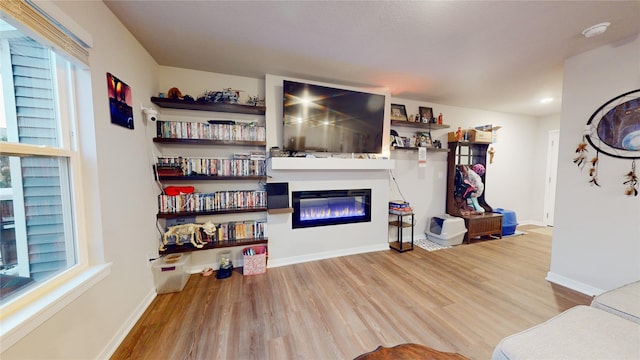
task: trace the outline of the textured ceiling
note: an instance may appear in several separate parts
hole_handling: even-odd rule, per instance
[[[266,73],[338,84],[388,87],[396,97],[449,105],[536,116],[559,113],[562,90],[562,68],[564,59],[587,50],[621,41],[631,36],[640,36],[640,1],[308,1],[104,1],[110,9],[161,65],[260,78]],[[580,34],[583,29],[604,21],[613,23],[604,35],[587,39]],[[545,105],[538,103],[542,97],[553,97],[556,101]]]

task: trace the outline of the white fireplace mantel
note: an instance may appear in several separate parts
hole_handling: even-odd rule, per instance
[[[390,159],[368,159],[346,158],[307,158],[285,157],[274,157],[270,159],[271,169],[276,170],[382,170],[393,169],[395,166],[395,161]]]

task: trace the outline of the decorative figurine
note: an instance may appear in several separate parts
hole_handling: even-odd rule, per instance
[[[247,103],[248,105],[257,106],[260,100],[258,95],[254,96],[249,96]]]
[[[168,94],[168,98],[173,99],[181,99],[183,96],[180,90],[176,87],[171,87],[173,88],[170,88],[167,94]]]
[[[240,90],[232,90],[231,88],[227,88],[222,91],[205,91],[203,95],[198,98],[198,101],[207,102],[219,103],[236,104],[238,103]]]

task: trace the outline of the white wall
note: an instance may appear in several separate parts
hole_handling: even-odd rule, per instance
[[[107,357],[154,296],[155,290],[147,256],[155,253],[157,234],[155,228],[155,203],[156,193],[153,187],[151,167],[147,155],[150,146],[139,108],[141,102],[148,104],[149,97],[156,89],[157,64],[105,6],[101,1],[83,2],[57,2],[58,7],[92,36],[94,46],[90,55],[94,118],[83,118],[80,133],[83,146],[95,146],[96,149],[84,148],[86,165],[83,169],[88,183],[85,189],[88,204],[85,208],[91,238],[103,239],[105,260],[113,263],[111,274],[9,349],[2,349],[1,359],[94,359]],[[108,71],[132,87],[135,129],[131,130],[110,124],[106,78]],[[95,126],[95,137],[91,130]]]
[[[159,66],[157,91],[154,96],[161,92],[166,94],[170,88],[177,87],[183,95],[191,95],[195,100],[206,91],[218,91],[226,88],[230,88],[241,91],[239,97],[239,103],[243,104],[247,101],[249,96],[259,96],[260,100],[265,98],[265,92],[264,79],[259,79],[223,74],[206,72],[166,66]]]
[[[370,251],[375,251],[388,248],[388,240],[386,233],[388,222],[387,212],[389,195],[387,170],[339,170],[330,168],[319,170],[299,170],[294,168],[283,170],[269,170],[270,182],[289,182],[289,191],[322,190],[371,189],[372,193],[371,207],[372,215],[371,222],[299,229],[292,229],[292,214],[269,215],[269,232],[270,266],[279,266],[295,263]],[[282,134],[283,112],[282,88],[285,77],[267,74],[265,80],[266,103],[267,147],[277,146],[282,147]],[[352,90],[367,91],[386,95],[389,102],[388,92],[384,89],[363,89],[346,87],[338,84],[315,83],[324,86],[335,86]],[[340,162],[345,159],[298,159],[304,161]],[[388,133],[389,115],[387,111],[385,118],[384,132]],[[375,162],[383,160],[362,159],[356,161]],[[388,152],[388,144],[383,147],[383,152]],[[312,80],[286,79],[313,82]]]
[[[500,113],[394,98],[390,102],[405,105],[408,114],[417,114],[419,106],[432,107],[435,115],[443,113],[443,124],[451,125],[449,129],[437,130],[432,132],[433,139],[442,141],[443,147],[447,147],[447,133],[460,127],[464,129],[489,124],[502,127],[497,133],[497,141],[493,145],[495,152],[493,164],[487,164],[485,198],[488,204],[495,208],[502,208],[515,211],[519,223],[539,223],[542,219],[542,204],[535,203],[535,199],[544,197],[544,187],[540,187],[536,182],[545,180],[537,178],[533,165],[546,146],[546,138],[539,141],[538,119],[527,116]],[[418,168],[417,153],[404,150],[392,151],[392,158],[396,160],[396,168],[393,172],[400,186],[400,190],[406,199],[413,205],[416,215],[416,235],[423,237],[430,217],[445,213],[446,199],[447,154],[438,152],[427,153],[427,168]],[[415,135],[416,128],[408,128],[392,127],[404,136]],[[393,183],[390,196],[397,199],[400,195]],[[543,149],[539,148],[539,143],[545,143]]]
[[[532,194],[530,206],[531,211],[530,218],[534,224],[540,225],[544,224],[545,192],[547,166],[548,146],[549,132],[553,130],[559,130],[560,126],[560,114],[556,114],[536,119],[535,136],[533,162],[531,163],[532,179]]]
[[[588,294],[595,294],[635,280],[640,280],[640,198],[624,196],[624,175],[631,170],[631,161],[616,159],[601,154],[598,179],[602,187],[589,186],[588,167],[581,171],[572,163],[576,147],[581,140],[583,128],[594,111],[614,97],[629,91],[640,88],[640,35],[581,54],[567,60],[564,67],[563,94],[563,105],[561,117],[559,166],[551,265],[548,279]],[[588,156],[595,156],[595,151],[591,148]]]
[[[157,186],[153,179],[151,168],[153,157],[151,142],[155,126],[144,126],[139,105],[152,106],[148,98],[173,86],[195,97],[204,89],[236,88],[248,91],[243,95],[263,95],[263,79],[248,79],[216,74],[205,74],[189,70],[160,67],[100,1],[74,2],[55,2],[68,15],[93,37],[94,45],[91,54],[91,78],[93,82],[93,105],[95,134],[95,151],[87,156],[86,178],[91,182],[86,189],[88,201],[87,214],[93,236],[104,241],[104,258],[113,263],[110,275],[8,350],[3,348],[2,359],[91,359],[108,357],[155,296],[155,291],[148,259],[157,255],[158,235],[155,224]],[[504,126],[499,132],[494,164],[489,167],[487,190],[487,199],[491,205],[516,211],[520,221],[535,218],[529,204],[539,195],[531,191],[533,178],[530,165],[536,155],[535,118],[394,99],[407,106],[409,112],[416,113],[418,106],[433,106],[435,113],[442,112],[452,128],[491,124]],[[443,154],[430,154],[426,169],[417,169],[411,155],[394,153],[397,163],[395,172],[405,197],[419,210],[417,232],[423,232],[427,216],[444,213],[445,176],[446,162]],[[108,71],[131,86],[133,93],[135,131],[109,124],[106,77]],[[80,135],[85,143],[91,143],[94,137],[86,123]],[[212,254],[204,251],[200,261],[211,261]],[[268,134],[269,147],[277,137],[282,135]],[[447,132],[442,130],[436,138],[444,140]],[[389,185],[389,191],[395,191],[393,185]]]

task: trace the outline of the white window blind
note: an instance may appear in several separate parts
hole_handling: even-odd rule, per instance
[[[73,57],[85,65],[89,65],[89,53],[88,46],[77,40],[75,36],[63,27],[44,16],[37,8],[22,0],[2,0],[0,3],[0,15],[3,20],[11,24],[16,21],[31,32],[30,36],[43,39],[57,49]]]

